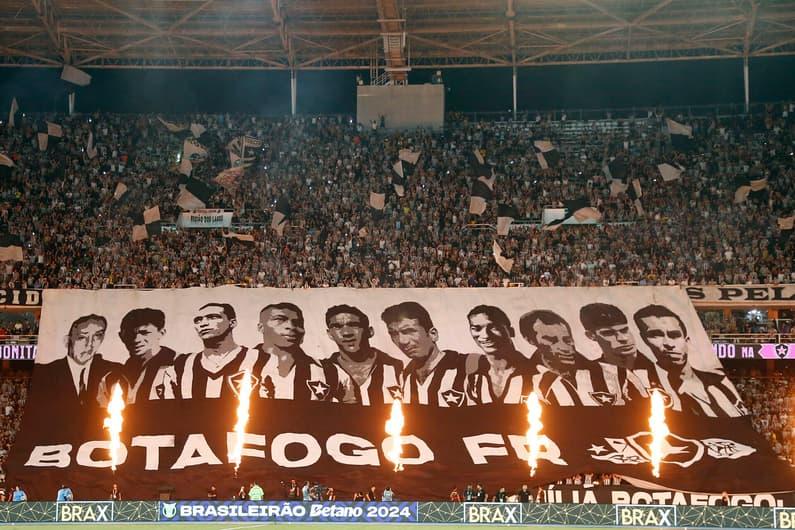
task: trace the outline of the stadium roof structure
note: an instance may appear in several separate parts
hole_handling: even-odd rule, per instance
[[[56,67],[65,63],[84,68],[296,69],[384,69],[394,78],[404,77],[408,68],[495,67],[725,58],[795,55],[795,1],[777,0],[3,0],[0,4],[0,66]]]

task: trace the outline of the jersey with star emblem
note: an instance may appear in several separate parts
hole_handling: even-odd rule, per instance
[[[540,398],[547,404],[563,406],[619,406],[624,405],[629,401],[643,396],[629,384],[627,369],[599,361],[589,360],[579,354],[578,360],[573,370],[561,375],[540,364],[538,366],[538,374],[534,376],[534,387]]]
[[[467,404],[466,393],[466,356],[451,350],[444,350],[442,357],[432,371],[423,382],[419,382],[416,376],[417,362],[411,361],[404,372],[403,402],[442,407],[459,407]]]
[[[318,401],[355,402],[352,392],[353,383],[347,373],[338,366],[327,359],[318,361],[301,352],[293,355],[294,364],[285,376],[280,375],[278,368],[278,359],[275,355],[262,351],[262,345],[258,345],[256,349],[261,355],[260,369],[256,372],[260,378],[259,397],[265,399],[288,399],[302,401]]]
[[[672,410],[688,412],[699,416],[718,417],[736,417],[748,415],[748,411],[734,386],[722,371],[707,372],[691,368],[684,379],[679,375],[674,374],[655,364],[644,357],[639,357],[636,361],[633,373],[646,388],[648,393],[655,388],[662,389],[670,399]]]
[[[483,356],[479,360],[478,368],[476,372],[467,376],[467,397],[472,404],[479,405],[491,403],[517,404],[522,403],[522,398],[531,393],[533,388],[533,376],[538,373],[536,365],[528,359],[521,360],[508,377],[501,395],[497,395],[493,387],[492,382],[488,374],[489,368],[489,361]]]
[[[359,385],[351,377],[351,382],[357,403],[367,406],[374,404],[390,404],[396,399],[402,399],[402,380],[403,364],[400,360],[390,356],[384,352],[373,347],[376,357],[368,378],[363,384]],[[344,372],[339,360],[340,353],[336,352],[327,360]]]
[[[202,351],[178,356],[174,363],[173,370],[169,370],[164,373],[164,386],[168,390],[168,381],[172,380],[177,382],[173,386],[176,392],[175,396],[167,395],[166,399],[173,397],[181,399],[236,397],[236,390],[231,379],[235,375],[245,371],[254,372],[260,363],[260,357],[257,351],[241,346],[238,353],[225,364],[214,371],[209,370],[202,361]]]

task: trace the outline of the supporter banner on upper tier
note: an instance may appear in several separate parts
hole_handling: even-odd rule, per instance
[[[540,498],[542,502],[577,504],[627,504],[631,505],[646,504],[702,506],[717,506],[722,497],[721,493],[709,494],[685,492],[665,489],[657,490],[649,490],[635,487],[631,484],[623,483],[619,485],[603,485],[599,484],[590,486],[569,484],[557,484],[532,493],[534,499]],[[730,506],[759,507],[776,507],[795,506],[795,492],[773,494],[769,493],[731,495],[729,502]]]
[[[218,228],[231,226],[233,214],[233,210],[213,209],[200,209],[180,213],[177,222],[177,226],[183,228]]]
[[[256,477],[271,497],[283,494],[280,480],[312,480],[335,488],[342,499],[373,484],[392,485],[396,498],[445,499],[449,483],[482,482],[490,487],[527,483],[534,487],[585,471],[617,473],[650,484],[683,491],[760,493],[790,491],[795,483],[793,471],[779,462],[748,421],[746,408],[722,370],[690,301],[680,288],[398,289],[330,289],[292,290],[223,288],[209,289],[122,291],[47,290],[44,295],[37,363],[23,425],[8,461],[10,482],[24,481],[32,498],[48,498],[62,481],[92,498],[104,498],[115,481],[129,497],[145,498],[162,486],[174,486],[178,498],[203,498],[210,483],[232,493]],[[670,432],[664,444],[661,477],[651,476],[648,396],[653,388],[663,393]],[[117,382],[126,402],[116,473],[112,474],[105,409]],[[529,478],[526,395],[536,394],[543,408],[538,473]],[[400,436],[403,471],[396,472],[391,450],[396,440],[384,430],[396,398],[402,399],[405,423]],[[242,442],[242,463],[234,475],[237,410],[243,388],[250,388],[250,416]]]
[[[542,225],[547,225],[556,220],[565,219],[561,224],[568,225],[574,224],[578,226],[583,224],[587,225],[600,224],[595,219],[583,219],[581,220],[574,216],[568,217],[567,219],[567,210],[564,208],[543,208],[541,221]]]
[[[717,306],[724,305],[740,305],[752,307],[761,306],[787,305],[795,302],[795,284],[782,284],[774,285],[760,284],[758,285],[729,285],[689,286],[684,288],[691,300],[697,305],[713,305]]]
[[[38,289],[0,289],[0,305],[18,306],[33,307],[37,307],[41,305],[42,290]]]
[[[35,360],[37,349],[37,344],[17,343],[0,343],[0,360],[18,360],[31,361]]]
[[[755,343],[751,344],[739,343],[713,342],[712,347],[716,355],[720,359],[757,359],[780,360],[795,360],[795,343]]]

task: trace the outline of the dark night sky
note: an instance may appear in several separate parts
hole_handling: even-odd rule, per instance
[[[738,102],[743,100],[742,64],[740,60],[714,60],[621,64],[530,67],[520,69],[518,75],[518,104],[520,110],[643,107],[662,105],[691,105]],[[278,71],[110,70],[87,70],[94,77],[90,87],[77,88],[77,106],[79,111],[157,112],[174,113],[201,111],[218,112],[247,112],[268,115],[283,115],[290,111],[289,73]],[[510,68],[450,69],[443,72],[447,89],[447,111],[507,111],[512,105]],[[0,109],[7,109],[12,97],[16,95],[22,111],[66,111],[67,84],[59,80],[60,71],[54,69],[2,68],[0,72]],[[355,77],[358,73],[368,77],[365,71],[304,71],[298,73],[298,113],[355,113]],[[795,98],[795,57],[751,59],[751,101],[777,101]],[[429,81],[432,70],[416,70],[409,75],[412,83]]]

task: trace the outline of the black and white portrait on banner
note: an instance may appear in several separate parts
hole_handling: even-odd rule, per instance
[[[258,397],[265,399],[302,399],[362,404],[387,403],[398,397],[406,403],[445,407],[498,403],[518,403],[532,391],[548,406],[617,406],[647,398],[652,389],[663,392],[671,409],[709,417],[736,417],[747,413],[736,391],[722,371],[692,306],[680,290],[671,288],[547,289],[488,289],[430,290],[378,290],[322,289],[308,291],[218,288],[171,291],[48,291],[42,323],[38,362],[42,373],[69,367],[76,397],[84,401],[87,391],[101,403],[105,396],[95,387],[105,374],[124,382],[129,404],[138,400],[214,398],[236,393],[243,373],[250,373]],[[71,337],[66,346],[87,343],[86,353],[56,358],[58,336]],[[76,367],[95,365],[90,387],[87,372]],[[106,333],[109,324],[119,333]]]

